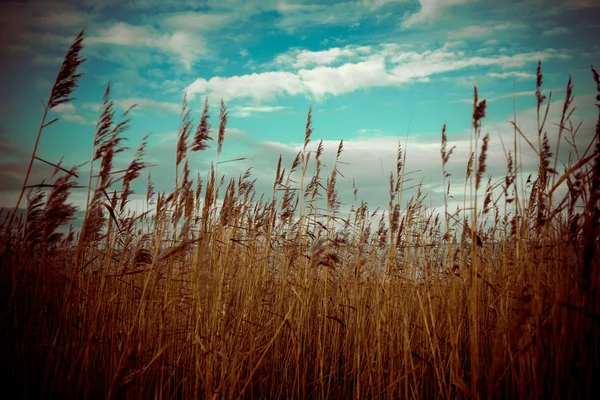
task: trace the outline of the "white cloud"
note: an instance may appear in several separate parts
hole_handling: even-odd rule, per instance
[[[401,57],[396,59],[405,62],[400,64],[391,70],[391,72],[397,82],[406,82],[416,78],[423,78],[431,75],[473,67],[500,66],[503,68],[511,68],[522,67],[529,63],[539,59],[544,60],[550,58],[568,58],[568,56],[560,54],[556,50],[548,49],[550,50],[536,52],[516,54],[511,56],[507,55],[502,55],[490,57],[459,57],[454,53],[439,51],[420,53],[404,53],[405,57]]]
[[[419,0],[421,7],[419,11],[404,18],[402,25],[404,28],[409,28],[413,26],[431,21],[441,16],[445,9],[451,6],[467,3],[472,0]]]
[[[160,111],[167,112],[175,114],[179,114],[181,110],[181,105],[176,103],[167,102],[163,102],[145,98],[126,98],[128,99],[114,100],[114,102],[116,105],[125,110],[135,104],[137,110],[147,110]]]
[[[75,105],[72,103],[64,103],[56,106],[51,109],[54,112],[59,114],[61,119],[83,125],[89,124],[88,123],[85,118],[78,114]]]
[[[488,103],[496,101],[510,98],[517,97],[529,96],[533,98],[536,92],[534,91],[521,91],[515,92],[502,94],[496,96],[484,97]],[[544,89],[545,93],[553,92],[553,94],[559,93],[564,91],[564,88],[553,88],[549,89]],[[458,102],[470,104],[474,103],[472,98],[470,99],[464,99],[458,100]]]
[[[510,29],[516,29],[521,27],[521,25],[516,23],[504,23],[488,26],[473,25],[467,26],[457,31],[448,33],[448,38],[455,39],[469,38],[473,38],[480,39],[487,36],[490,36],[500,31],[504,31]],[[491,40],[486,42],[486,44],[492,44],[498,41]]]
[[[491,78],[496,78],[503,79],[507,78],[526,79],[535,79],[536,75],[535,74],[518,71],[514,71],[510,72],[502,72],[504,73],[490,72],[486,75]]]
[[[359,46],[350,45],[343,47],[333,47],[325,50],[317,51],[313,51],[295,48],[290,50],[275,57],[273,64],[277,66],[300,68],[305,68],[311,66],[323,66],[335,64],[344,60],[355,58],[362,60],[366,60],[373,51],[373,46]]]
[[[86,103],[82,106],[85,108],[97,112],[101,111],[102,107],[102,104],[100,103]]]
[[[160,33],[152,28],[148,27],[136,26],[120,22],[108,28],[100,30],[97,35],[88,37],[86,41],[88,45],[107,44],[130,47],[147,48],[154,48],[175,55],[184,66],[189,69],[199,56],[205,52],[204,41],[200,36],[186,32],[178,30],[172,33]]]
[[[246,131],[236,128],[232,128],[228,127],[227,129],[226,127],[225,136],[228,137],[239,137],[246,136],[248,133]]]
[[[118,23],[108,28],[100,30],[96,36],[87,37],[87,43],[91,45],[101,43],[129,46],[155,46],[155,43],[153,43],[156,33],[143,27],[134,26],[124,23]]]
[[[571,32],[571,30],[567,28],[558,26],[560,27],[555,27],[548,30],[543,31],[541,35],[543,37],[551,37],[563,35],[567,34]]]
[[[52,107],[51,110],[59,115],[61,120],[73,122],[80,125],[84,125],[93,124],[93,122],[88,122],[85,118],[78,114],[77,109],[73,103],[65,103]]]
[[[230,109],[231,113],[233,116],[242,118],[250,116],[257,113],[270,113],[286,109],[288,107],[278,106],[237,106],[239,107],[234,107]]]
[[[336,68],[328,67],[318,67],[311,70],[301,69],[298,73],[303,83],[314,96],[321,97],[330,94],[334,95],[351,92],[358,89],[367,87],[382,86],[388,83],[388,77],[385,66],[385,58],[375,55],[366,61],[357,63],[348,63]]]
[[[52,111],[62,114],[65,113],[75,113],[76,110],[74,105],[71,103],[63,103],[57,105],[52,108]]]
[[[357,132],[362,135],[374,133],[379,133],[382,131],[379,129],[361,129]]]
[[[211,97],[222,98],[226,101],[237,98],[250,98],[260,101],[269,100],[283,94],[292,95],[303,94],[306,89],[298,75],[288,72],[267,72],[263,73],[254,73],[249,75],[235,76],[227,78],[218,77],[214,77],[207,81],[203,78],[199,78],[186,88],[187,93],[191,95],[198,94],[205,94]]]
[[[535,91],[522,91],[518,92],[508,93],[501,95],[489,97],[488,101],[491,102],[504,99],[509,98],[524,96],[529,96],[533,98],[535,95]],[[543,90],[547,94],[551,92],[554,94],[562,92],[564,92],[564,88],[551,88],[547,89],[547,88]]]
[[[457,38],[474,38],[492,35],[494,30],[490,27],[476,26],[472,25],[474,26],[469,26],[465,27],[458,31],[454,32],[449,32],[447,36],[452,39]]]
[[[76,114],[64,114],[62,117],[62,119],[76,123],[81,125],[85,125],[89,123],[81,116]]]
[[[296,58],[296,61],[293,66],[297,68],[304,68],[313,65],[326,65],[331,64],[343,57],[351,57],[355,55],[355,53],[348,49],[341,49],[337,47],[326,50],[314,52],[304,50],[299,53]]]
[[[445,60],[455,59],[457,55],[455,53],[446,51],[443,49],[438,49],[436,50],[427,50],[421,53],[416,52],[412,51],[408,52],[397,52],[394,56],[390,57],[390,62],[397,64],[408,64],[425,62],[434,64],[439,63]]]
[[[407,49],[412,47],[412,45],[408,44],[388,43],[384,43],[380,45],[379,54],[380,54],[386,57],[390,57],[395,55],[400,52],[404,49]]]
[[[458,48],[463,47],[467,44],[465,41],[461,40],[454,40],[456,41],[451,41],[445,42],[442,48],[440,49],[447,50],[454,48]]]
[[[428,50],[423,52],[405,51],[400,46],[382,45],[375,48],[369,48],[371,55],[354,57],[361,61],[347,63],[337,66],[318,66],[311,69],[303,68],[295,72],[276,71],[229,77],[214,77],[209,80],[200,78],[187,87],[186,91],[191,95],[200,94],[218,98],[223,97],[226,101],[237,98],[251,98],[258,102],[272,99],[284,95],[305,95],[319,100],[329,95],[338,95],[369,87],[396,86],[419,81],[427,81],[434,75],[470,68],[495,66],[503,68],[519,68],[533,62],[555,58],[565,59],[570,57],[551,48],[543,51],[486,57],[466,55],[462,50],[451,51],[445,47],[434,50]],[[324,52],[311,52],[309,59],[314,60],[330,60],[341,53],[337,51],[332,53]],[[292,54],[286,53],[276,59],[280,62],[297,63],[296,59]]]

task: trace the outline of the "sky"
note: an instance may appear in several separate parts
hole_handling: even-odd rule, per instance
[[[14,207],[43,112],[40,100],[47,99],[65,52],[79,31],[85,27],[83,76],[75,93],[76,101],[51,110],[50,115],[61,119],[43,132],[38,156],[68,166],[89,161],[98,111],[107,82],[111,81],[112,97],[121,112],[136,103],[126,143],[132,149],[115,162],[124,168],[144,135],[151,133],[146,161],[157,164],[143,174],[151,173],[158,191],[169,191],[174,187],[176,141],[183,95],[187,93],[195,122],[199,121],[205,97],[209,99],[214,138],[220,100],[224,99],[230,115],[221,160],[247,158],[219,166],[219,172],[236,177],[251,167],[257,190],[270,194],[280,154],[287,169],[302,146],[308,109],[313,106],[312,150],[323,139],[325,172],[329,174],[340,139],[344,141],[339,189],[345,211],[353,204],[352,179],[369,208],[386,207],[389,173],[394,170],[398,142],[406,153],[406,169],[414,183],[422,182],[429,206],[436,208],[443,204],[440,152],[441,128],[446,122],[449,146],[456,146],[448,167],[453,185],[451,205],[462,204],[463,180],[469,152],[474,83],[488,106],[481,133],[490,135],[487,173],[501,179],[507,167],[504,147],[513,147],[512,119],[516,100],[517,122],[525,134],[537,140],[535,74],[538,60],[543,61],[544,93],[552,92],[548,131],[552,148],[556,148],[556,128],[550,124],[560,119],[568,77],[572,75],[575,99],[574,125],[583,121],[576,141],[584,147],[592,136],[597,114],[590,64],[600,67],[600,45],[595,40],[600,32],[600,3],[592,0],[417,0],[262,0],[180,0],[1,0],[0,11],[0,207]],[[199,172],[205,179],[209,164],[215,161],[215,142],[209,150],[192,154],[190,162],[193,177]],[[535,173],[534,153],[522,144],[523,173]],[[36,162],[32,184],[48,178],[53,169]],[[77,206],[85,205],[85,193],[79,191],[71,197]],[[138,204],[144,197],[145,179],[136,184]],[[566,161],[572,147],[563,142],[559,158]],[[83,167],[81,180],[88,178]]]

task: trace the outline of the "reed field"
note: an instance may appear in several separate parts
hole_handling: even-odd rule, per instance
[[[568,81],[561,121],[557,126],[546,124],[547,106],[541,61],[537,71],[538,131],[524,132],[515,124],[514,137],[505,140],[506,176],[489,178],[485,168],[489,136],[482,133],[487,102],[474,90],[470,159],[464,160],[465,180],[452,179],[452,186],[464,190],[466,202],[459,210],[448,209],[450,177],[445,167],[453,156],[444,127],[440,127],[440,148],[447,212],[439,214],[429,207],[420,190],[412,197],[404,196],[410,165],[404,165],[409,148],[399,147],[396,165],[389,166],[388,210],[382,214],[368,208],[357,191],[350,214],[341,214],[337,181],[352,178],[352,165],[338,170],[344,142],[340,142],[335,164],[321,165],[322,145],[311,151],[312,115],[307,116],[303,149],[291,165],[274,164],[275,178],[269,195],[256,194],[250,170],[236,179],[222,180],[218,166],[228,118],[226,105],[196,114],[184,97],[173,169],[173,190],[156,194],[144,160],[145,142],[140,145],[127,169],[115,171],[113,158],[122,151],[131,113],[117,114],[107,85],[88,162],[77,170],[54,164],[55,175],[42,184],[25,178],[19,204],[1,215],[1,337],[3,344],[3,390],[20,398],[85,399],[411,399],[415,398],[466,399],[593,399],[600,382],[600,120],[587,144],[580,146],[578,121],[572,121],[572,84]],[[69,48],[44,109],[69,102],[80,77],[81,50],[85,43],[83,31]],[[68,196],[75,190],[88,191],[82,230],[61,233],[76,214]],[[218,149],[212,168],[194,177],[188,166],[188,157],[201,155],[209,145]],[[145,208],[135,215],[127,207],[134,179],[147,179]],[[528,178],[522,174],[520,148],[530,148],[538,158],[537,174]],[[600,76],[592,66],[589,82],[600,93]],[[572,158],[558,160],[559,147],[571,149]],[[219,125],[212,128],[207,121],[211,113],[219,114]],[[29,170],[40,164],[36,143]],[[52,122],[44,112],[38,135]],[[551,143],[546,132],[557,131],[558,143]],[[90,179],[78,180],[79,172],[89,172]]]

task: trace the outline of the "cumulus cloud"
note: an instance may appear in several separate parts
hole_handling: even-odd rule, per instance
[[[276,56],[273,63],[266,65],[272,65],[277,67],[297,69],[318,66],[328,66],[347,62],[350,60],[365,60],[372,54],[374,50],[372,46],[366,46],[348,45],[343,47],[334,47],[324,50],[316,51],[312,51],[304,49],[294,48],[286,52]]]
[[[421,77],[426,77],[431,75],[473,67],[479,67],[500,66],[503,68],[511,68],[522,67],[529,63],[539,60],[545,60],[549,58],[555,58],[564,59],[570,57],[549,48],[548,50],[535,52],[523,53],[512,55],[500,55],[488,57],[472,56],[474,57],[460,57],[455,53],[440,51],[427,52],[420,54],[412,54],[408,55],[409,62],[401,63],[390,71],[399,82],[405,82],[411,79]]]
[[[205,52],[204,40],[200,36],[187,32],[178,30],[171,33],[161,33],[150,27],[136,26],[121,22],[114,25],[108,28],[102,29],[96,34],[87,38],[87,44],[92,45],[106,44],[137,48],[145,48],[156,49],[176,56],[183,65],[189,70],[199,56]]]
[[[297,50],[294,55],[288,54],[288,53],[280,55],[276,58],[275,62],[279,64],[290,64],[296,68],[303,68],[314,65],[328,65],[333,63],[342,58],[346,58],[355,56],[356,52],[351,50],[348,48],[343,48],[335,47],[327,50],[319,51]]]
[[[74,113],[75,111],[75,106],[71,103],[64,103],[56,105],[52,109],[52,111],[59,113]]]
[[[328,67],[318,67],[310,70],[302,69],[298,72],[298,75],[310,93],[318,98],[327,95],[336,95],[351,92],[357,89],[385,85],[388,81],[389,77],[386,71],[384,58],[376,55],[366,61],[357,63],[348,63],[336,68]]]
[[[452,50],[447,46],[421,52],[405,50],[402,46],[382,45],[375,48],[370,47],[338,49],[336,51],[308,52],[306,57],[298,58],[302,52],[297,51],[294,56],[288,53],[276,58],[276,63],[288,63],[292,65],[302,65],[307,59],[313,62],[317,60],[326,63],[339,59],[343,50],[353,51],[359,61],[345,63],[335,66],[319,65],[313,68],[301,68],[297,72],[285,71],[276,71],[229,77],[198,78],[185,89],[189,95],[201,94],[228,100],[240,98],[250,98],[260,102],[270,100],[280,96],[305,95],[319,100],[327,96],[333,96],[371,87],[398,86],[413,82],[429,80],[431,76],[469,68],[482,67],[518,68],[539,60],[546,60],[552,58],[565,59],[570,57],[553,49],[509,55],[505,54],[486,57],[470,55],[461,50]]]
[[[61,119],[79,124],[84,125],[88,124],[88,121],[82,116],[78,114],[76,108],[73,103],[64,103],[56,106],[51,109],[55,113],[59,114]]]
[[[249,75],[235,76],[226,78],[218,77],[214,77],[209,80],[198,78],[186,88],[187,93],[191,95],[198,94],[207,94],[211,97],[222,98],[226,101],[237,98],[250,98],[259,101],[269,100],[281,95],[294,95],[303,94],[306,89],[298,75],[290,72],[286,72],[274,71],[275,72],[255,73]]]

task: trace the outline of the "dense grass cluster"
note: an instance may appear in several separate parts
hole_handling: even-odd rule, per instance
[[[495,183],[485,175],[488,137],[480,134],[486,107],[475,87],[471,157],[466,163],[465,193],[470,202],[460,210],[439,215],[425,205],[421,194],[403,200],[407,172],[403,151],[399,148],[395,171],[390,177],[388,211],[379,215],[357,199],[349,215],[339,215],[340,199],[336,189],[338,160],[327,174],[321,170],[322,142],[315,153],[307,150],[312,134],[311,113],[307,120],[304,147],[287,172],[279,159],[271,197],[256,195],[250,172],[226,183],[217,171],[227,120],[227,109],[222,102],[216,139],[217,158],[205,181],[190,178],[189,154],[206,149],[211,138],[208,102],[196,127],[185,98],[182,108],[173,192],[157,194],[148,175],[145,212],[135,215],[126,209],[132,183],[144,170],[145,140],[126,170],[113,171],[113,158],[123,150],[122,141],[129,122],[127,114],[119,121],[107,86],[92,148],[87,204],[82,231],[63,236],[56,229],[71,220],[76,209],[68,203],[68,194],[76,188],[77,170],[54,165],[57,176],[47,184],[24,182],[22,195],[27,197],[27,213],[20,219],[16,208],[2,223],[1,273],[2,315],[1,330],[6,384],[26,398],[155,398],[159,399],[274,398],[591,398],[598,385],[600,358],[600,119],[588,147],[581,148],[575,139],[578,129],[572,125],[572,86],[569,82],[556,144],[571,145],[573,157],[560,165],[545,132],[546,99],[542,92],[541,63],[537,75],[539,132],[522,132],[515,123],[514,147],[507,151],[507,175]],[[45,110],[67,101],[77,82],[83,33],[68,52]],[[538,174],[525,182],[520,169],[519,139],[539,156]],[[452,154],[443,126],[440,154],[448,197],[450,186],[445,167]],[[600,79],[591,69],[600,96]],[[39,135],[48,124],[45,112]],[[336,161],[344,149],[340,142]]]

